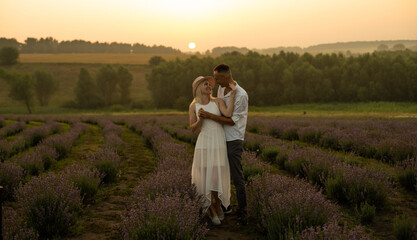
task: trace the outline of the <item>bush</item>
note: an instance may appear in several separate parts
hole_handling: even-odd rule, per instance
[[[64,170],[64,176],[68,178],[80,191],[81,196],[84,200],[89,199],[94,196],[97,192],[101,182],[103,175],[99,173],[98,169],[90,169],[87,167],[79,164],[75,164],[68,167]]]
[[[111,105],[109,108],[110,111],[113,112],[120,112],[125,111],[125,107],[122,105],[118,104],[113,104],[115,105]]]
[[[199,213],[200,205],[196,202],[191,200],[188,196],[184,197],[178,195],[168,196],[163,194],[157,196],[153,199],[148,198],[136,199],[126,214],[122,216],[122,221],[119,227],[122,235],[123,239],[147,239],[151,240],[164,239],[204,239],[207,232],[206,224],[201,223]]]
[[[274,163],[275,162],[277,157],[279,153],[279,151],[276,147],[270,146],[271,147],[266,147],[262,150],[261,157],[262,160],[270,163]]]
[[[0,49],[0,64],[7,65],[12,65],[17,63],[17,60],[19,56],[19,50],[13,47],[4,47]]]
[[[344,166],[333,172],[325,184],[325,188],[328,196],[337,200],[341,203],[345,203],[358,208],[363,203],[367,202],[368,204],[380,207],[384,205],[391,190],[391,185],[386,175],[381,172],[375,172],[371,170],[348,165],[344,165]]]
[[[415,158],[413,159],[409,159],[400,163],[397,164],[397,177],[400,184],[408,190],[413,191],[417,191],[417,159]]]
[[[23,218],[20,214],[11,208],[4,207],[3,212],[4,210],[3,217],[3,232],[3,236],[5,240],[9,239],[24,240],[34,240],[38,239],[38,235],[35,230],[29,227],[28,227]]]
[[[276,175],[267,175],[254,179],[248,187],[248,214],[255,217],[255,221],[260,223],[261,228],[266,231],[269,239],[287,239],[306,228],[311,227],[321,226],[338,216],[337,208],[321,194],[321,193],[304,181]]]
[[[408,216],[404,215],[400,215],[402,216],[396,216],[393,223],[393,230],[394,234],[398,240],[412,240],[414,234],[413,227]]]
[[[376,210],[376,207],[372,205],[369,205],[366,201],[365,203],[361,203],[360,210],[360,215],[361,223],[364,224],[372,223],[374,219]]]
[[[120,166],[120,158],[118,154],[114,151],[109,149],[103,149],[99,151],[96,154],[89,156],[89,161],[91,162],[94,167],[96,167],[100,174],[103,174],[103,179],[102,179],[104,183],[110,183],[116,181],[117,178],[119,174]]]
[[[321,240],[325,239],[328,240],[332,239],[343,240],[353,240],[351,239],[360,240],[369,240],[371,237],[367,236],[365,230],[361,226],[357,226],[350,230],[345,222],[344,227],[340,227],[336,221],[332,222],[321,227],[314,228],[312,227],[307,229],[298,234],[295,239],[306,240]]]
[[[27,173],[33,176],[37,176],[42,172],[44,171],[44,166],[41,155],[34,153],[27,153],[29,154],[24,154],[19,157],[16,161]]]
[[[35,177],[28,183],[19,187],[15,194],[18,205],[22,209],[24,217],[28,225],[36,230],[41,238],[52,238],[68,234],[70,227],[77,221],[77,213],[80,212],[82,206],[81,203],[80,191],[74,187],[70,181],[62,176],[51,173],[42,177]]]
[[[0,162],[0,185],[4,187],[2,196],[0,196],[0,201],[5,200],[12,200],[13,198],[15,189],[19,186],[19,184],[23,182],[24,178],[24,172],[23,168],[13,163],[9,162]]]

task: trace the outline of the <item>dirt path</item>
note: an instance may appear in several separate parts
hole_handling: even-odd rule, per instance
[[[94,202],[86,206],[85,211],[79,222],[78,226],[75,232],[79,232],[79,235],[71,238],[72,239],[121,239],[116,230],[117,226],[120,222],[120,214],[126,210],[127,197],[131,195],[132,190],[137,184],[139,177],[143,176],[152,171],[156,165],[155,157],[151,151],[146,148],[140,136],[124,127],[123,132],[121,137],[125,144],[123,151],[123,155],[121,158],[122,171],[120,179],[116,183],[103,187],[96,196]]]

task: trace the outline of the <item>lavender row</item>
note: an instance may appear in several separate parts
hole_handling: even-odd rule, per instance
[[[5,122],[3,117],[0,117],[0,130],[5,124]]]
[[[34,151],[20,156],[16,158],[11,162],[7,162],[3,163],[0,169],[0,185],[3,185],[7,190],[6,199],[11,200],[16,186],[23,182],[25,175],[27,174],[36,176],[45,170],[49,169],[53,163],[55,161],[63,157],[67,153],[69,152],[74,142],[85,129],[85,126],[81,124],[77,124],[68,132],[45,139],[34,149]]]
[[[45,138],[51,134],[55,134],[62,131],[62,127],[59,123],[53,122],[48,122],[43,125],[38,127],[28,128],[22,131],[20,135],[16,138],[10,141],[4,140],[0,140],[0,160],[3,161],[8,158],[32,146],[36,145]]]
[[[349,231],[346,226],[343,229],[338,226],[340,215],[336,206],[325,198],[322,193],[305,181],[271,174],[271,166],[258,158],[255,152],[248,151],[244,151],[242,160],[242,164],[244,176],[248,184],[247,188],[248,200],[248,208],[249,214],[254,221],[258,223],[258,227],[267,235],[268,239],[288,239],[292,237],[298,239],[312,239],[312,235],[329,237],[332,236],[339,239],[368,239],[362,228],[358,227]],[[166,132],[180,140],[188,142],[192,141],[194,136],[190,130],[184,131],[186,128],[168,123],[164,122],[163,128]],[[347,233],[350,238],[345,237]]]
[[[411,158],[396,165],[397,171],[397,178],[399,183],[408,190],[413,192],[417,192],[417,157],[413,158]]]
[[[115,151],[120,155],[122,152],[123,141],[120,137],[122,133],[122,127],[119,126],[115,124],[111,121],[107,119],[97,119],[98,126],[99,125],[102,129],[102,133],[104,137],[104,148],[107,148]]]
[[[389,163],[393,163],[417,156],[417,120],[383,120],[379,119],[365,120],[356,119],[352,120],[316,119],[310,120],[266,118],[250,118],[248,121],[248,128],[249,132],[267,134],[277,138],[288,140],[298,140],[338,151],[353,152],[358,155],[369,158],[374,158]]]
[[[157,126],[145,124],[144,120],[127,119],[126,123],[128,127],[142,134],[148,146],[152,148],[156,155],[158,160],[158,164],[155,173],[150,174],[139,181],[138,186],[134,189],[127,213],[123,214],[120,229],[124,239],[204,239],[208,230],[202,220],[199,212],[202,205],[201,197],[197,195],[195,188],[191,183],[191,162],[192,158],[186,146],[175,142],[170,136]]]
[[[104,176],[96,169],[81,163],[76,163],[66,168],[59,174],[49,173],[34,177],[25,185],[22,178],[24,174],[24,169],[12,162],[6,162],[0,166],[0,170],[5,169],[10,182],[14,183],[14,192],[8,194],[13,195],[18,207],[16,211],[11,210],[12,214],[5,217],[5,239],[17,239],[28,236],[28,239],[46,239],[55,238],[59,236],[66,236],[77,221],[82,209],[82,204],[83,200],[91,198],[96,192]],[[69,132],[57,136],[56,140],[51,146],[47,141],[43,141],[35,150],[35,152],[46,153],[47,151],[54,152],[54,160],[59,159],[59,155],[56,150],[57,146],[64,142],[61,138],[69,139],[63,146],[68,153],[71,149],[69,142],[74,143],[78,138],[86,129],[87,125],[82,123],[75,123]],[[23,226],[22,231],[16,231],[15,226]],[[10,181],[10,175],[16,178]],[[15,176],[21,176],[20,180]]]
[[[15,123],[7,125],[0,129],[0,139],[3,138],[5,138],[9,136],[13,135],[22,131],[26,126],[27,125],[23,122],[19,122],[21,121]]]
[[[332,153],[309,147],[301,147],[295,144],[286,142],[267,136],[251,134],[247,134],[245,138],[245,147],[252,150],[256,150],[263,160],[277,165],[283,169],[308,180],[324,188],[327,194],[341,203],[350,205],[352,207],[358,207],[362,204],[367,204],[379,207],[383,206],[386,202],[388,196],[392,189],[390,179],[381,171],[376,171],[347,164],[344,159]]]

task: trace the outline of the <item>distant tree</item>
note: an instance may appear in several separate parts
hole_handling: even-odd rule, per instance
[[[34,102],[34,82],[32,76],[28,74],[23,75],[18,74],[14,74],[9,76],[13,76],[13,79],[9,79],[10,87],[9,97],[15,100],[23,102],[27,108],[27,109],[30,115],[32,113],[31,108],[33,106]]]
[[[377,51],[386,51],[390,48],[385,44],[381,44],[377,47]]]
[[[98,96],[97,90],[97,86],[87,69],[83,68],[81,68],[78,77],[78,81],[74,91],[76,96],[76,102],[79,108],[94,108],[99,106],[100,104],[100,100]]]
[[[151,67],[159,65],[161,63],[166,62],[165,59],[164,59],[160,56],[154,56],[150,58],[148,62]]]
[[[96,81],[99,92],[104,101],[105,105],[105,106],[109,106],[113,103],[115,94],[117,93],[118,75],[111,65],[105,65],[100,68],[98,73],[97,76]]]
[[[406,48],[404,44],[400,43],[395,45],[392,47],[392,50],[405,50]]]
[[[20,47],[20,43],[14,38],[6,39],[8,38],[0,38],[0,48],[7,47],[5,46],[9,47],[13,47],[18,48]]]
[[[59,80],[55,78],[52,74],[52,73],[42,70],[36,70],[33,76],[35,84],[35,87],[36,95],[38,99],[41,106],[47,106],[52,95],[58,90],[59,86]]]
[[[120,100],[122,104],[126,104],[130,103],[131,99],[130,98],[130,88],[132,84],[133,79],[133,75],[128,71],[128,69],[122,66],[120,66],[117,73],[119,82],[118,83],[120,91],[121,100]]]
[[[19,56],[19,52],[17,48],[13,47],[4,47],[0,49],[0,63],[3,65],[12,65],[17,63],[17,60]]]

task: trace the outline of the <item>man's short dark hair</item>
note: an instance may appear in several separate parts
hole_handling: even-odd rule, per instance
[[[214,67],[213,71],[217,71],[218,73],[231,74],[230,68],[227,64],[221,63]]]

